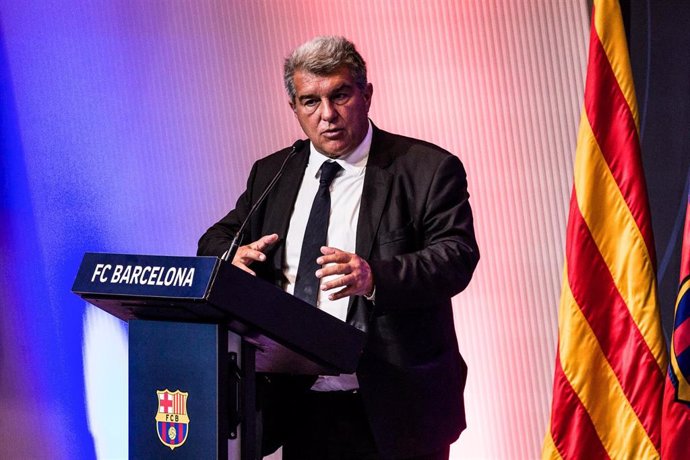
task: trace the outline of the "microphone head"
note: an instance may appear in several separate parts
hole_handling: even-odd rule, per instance
[[[308,142],[302,139],[299,139],[293,143],[292,147],[292,151],[295,152],[298,150],[301,150],[304,146]]]

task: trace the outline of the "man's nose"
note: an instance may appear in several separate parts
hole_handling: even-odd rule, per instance
[[[336,109],[333,103],[328,100],[326,100],[321,103],[321,119],[327,122],[332,122],[337,118],[338,114]]]

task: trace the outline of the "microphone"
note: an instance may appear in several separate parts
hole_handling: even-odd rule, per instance
[[[295,154],[299,150],[306,144],[306,141],[299,139],[293,144],[291,149],[287,156],[281,165],[278,171],[266,188],[251,208],[231,242],[229,249],[224,253],[221,259],[225,261],[232,261],[232,260],[240,245],[243,237],[243,232],[251,217],[256,210],[263,202],[282,175],[286,165],[288,162]]]

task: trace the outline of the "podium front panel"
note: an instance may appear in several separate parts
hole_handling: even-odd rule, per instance
[[[129,424],[130,459],[148,458],[169,459],[227,458],[227,442],[228,438],[226,390],[227,378],[227,329],[218,325],[132,320],[129,324]]]

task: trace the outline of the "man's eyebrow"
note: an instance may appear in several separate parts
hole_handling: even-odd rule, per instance
[[[318,97],[318,96],[311,94],[306,94],[298,97],[297,99],[301,102],[305,100],[312,99],[317,99]]]
[[[341,91],[346,90],[353,88],[353,85],[348,83],[343,83],[337,87],[332,90],[328,95],[329,96]],[[319,99],[320,96],[313,94],[305,94],[298,97],[297,99],[301,102],[305,100],[312,99]]]
[[[350,89],[354,86],[348,83],[344,83],[334,89],[330,94],[332,95],[332,94],[345,90]]]

